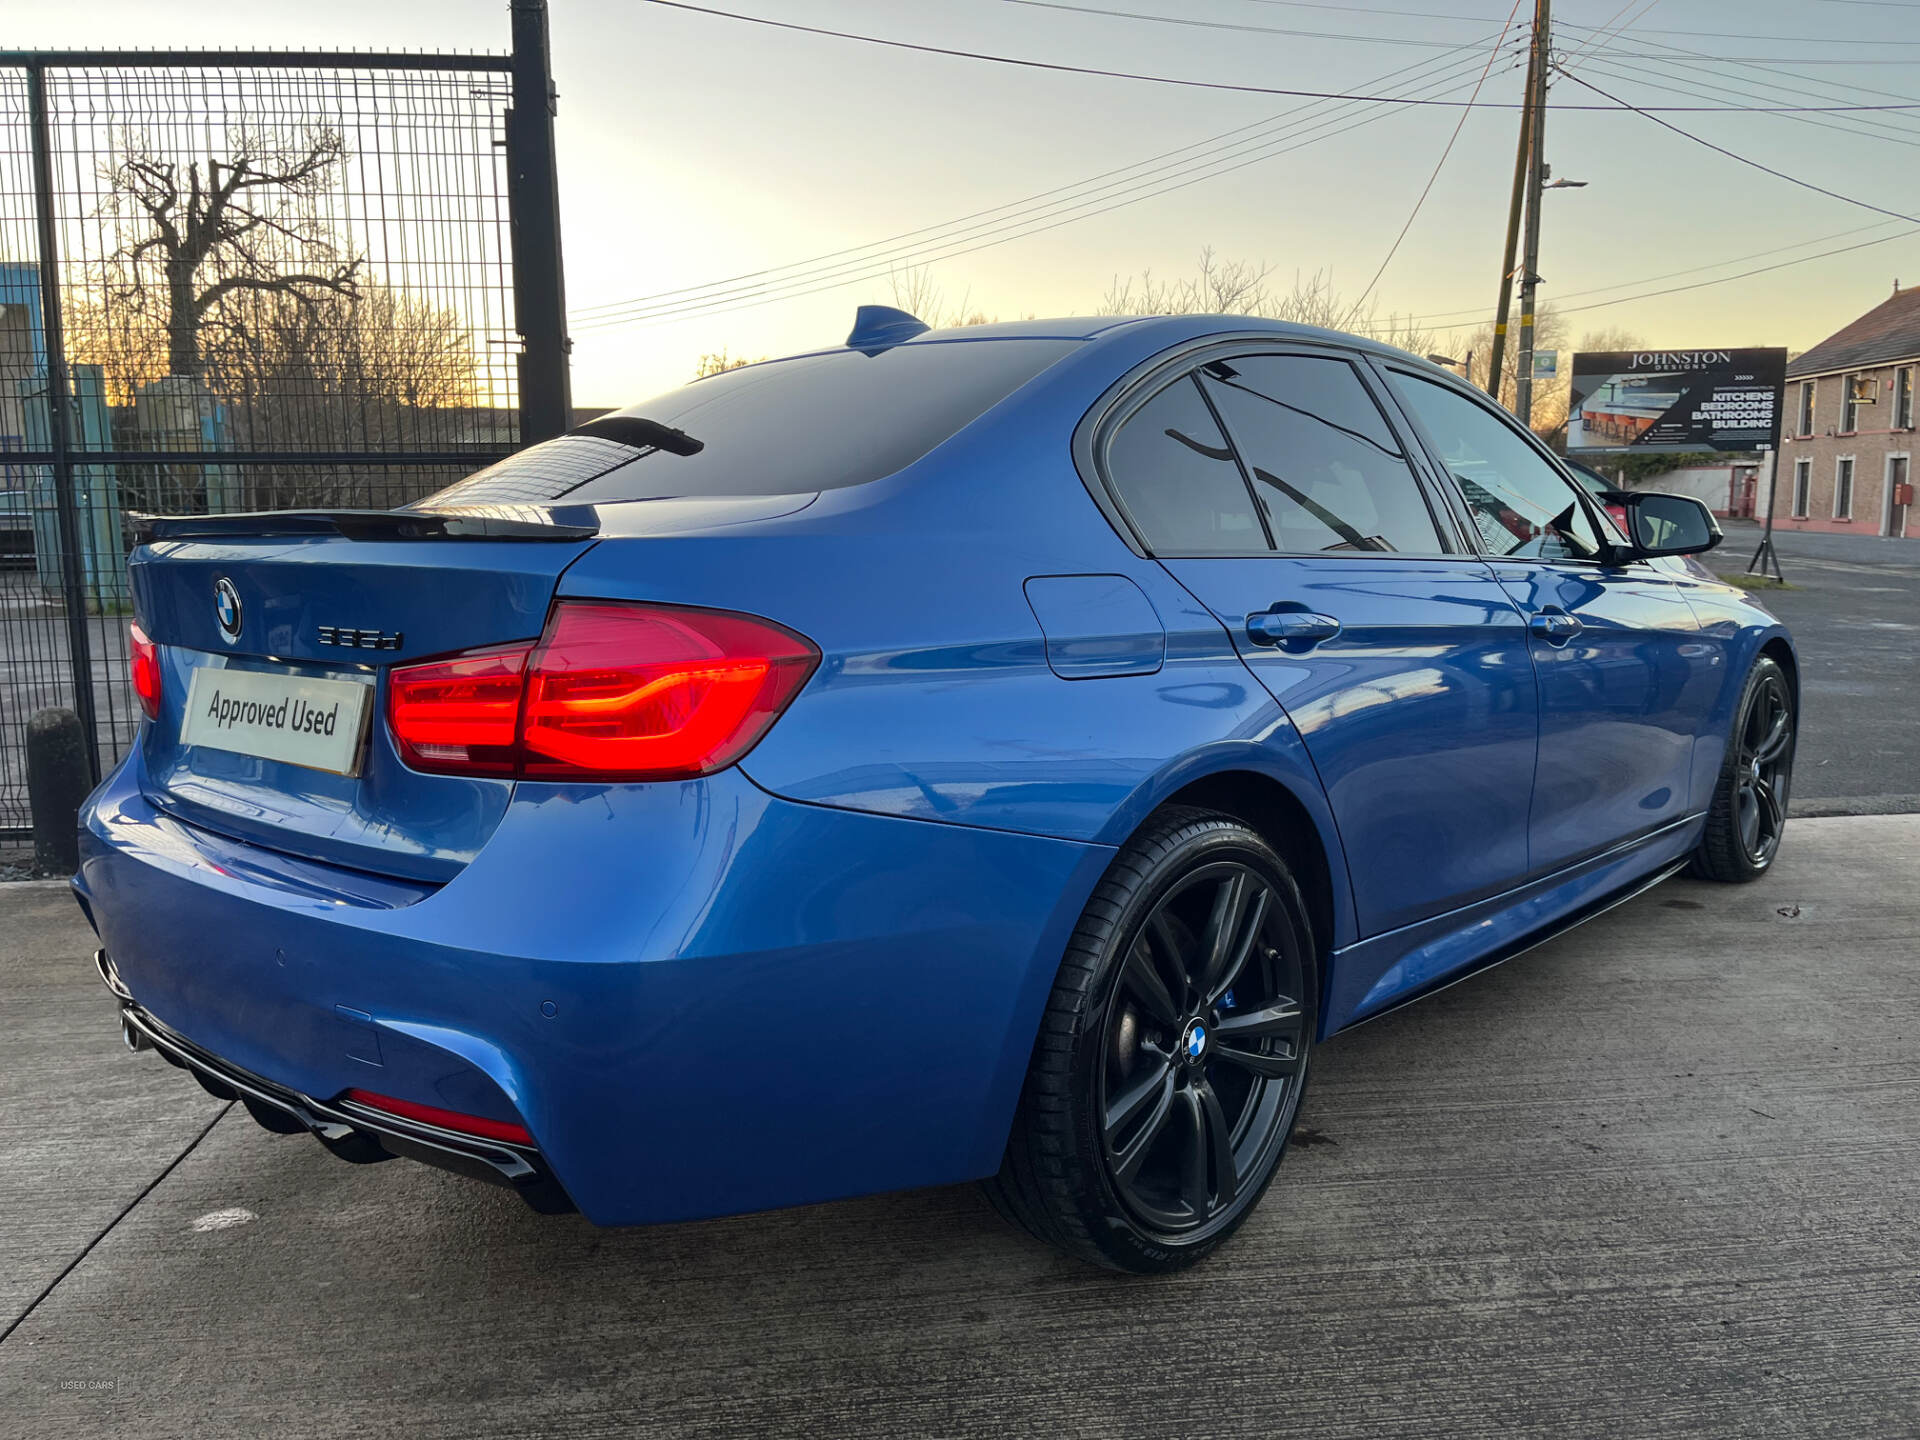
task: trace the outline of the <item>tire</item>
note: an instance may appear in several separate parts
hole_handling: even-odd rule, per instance
[[[1182,1269],[1210,1254],[1243,1223],[1272,1179],[1297,1117],[1318,1018],[1318,970],[1300,890],[1283,860],[1255,833],[1234,818],[1175,807],[1157,814],[1119,853],[1093,894],[1068,946],[1045,1012],[1001,1168],[986,1188],[1001,1214],[1071,1256],[1118,1270],[1152,1275]]]
[[[1792,765],[1797,739],[1797,711],[1793,689],[1780,664],[1763,655],[1754,662],[1742,690],[1722,769],[1716,783],[1701,841],[1692,858],[1689,872],[1700,878],[1726,883],[1749,883],[1767,872],[1776,857],[1786,824]]]

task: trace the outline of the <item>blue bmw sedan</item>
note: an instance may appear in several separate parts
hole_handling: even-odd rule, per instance
[[[1615,522],[1529,433],[1480,393],[1420,359],[1344,334],[1224,317],[1036,321],[936,332],[898,311],[865,308],[845,345],[711,376],[521,452],[408,509],[143,518],[133,566],[138,743],[85,805],[77,889],[130,1047],[154,1051],[276,1132],[309,1134],[350,1162],[409,1156],[515,1187],[531,1204],[612,1225],[674,1221],[978,1178],[1008,1217],[1076,1257],[1139,1273],[1190,1265],[1243,1223],[1282,1160],[1318,1042],[1558,933],[1678,870],[1740,883],[1770,867],[1783,834],[1800,688],[1792,641],[1767,611],[1690,560],[1721,537],[1698,501],[1637,492]]]

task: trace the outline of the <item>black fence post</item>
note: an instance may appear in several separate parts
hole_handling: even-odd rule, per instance
[[[91,789],[88,756],[94,753],[86,743],[80,720],[72,711],[51,707],[34,713],[26,729],[26,767],[36,867],[54,874],[71,874],[78,866],[78,812]]]
[[[571,398],[554,136],[555,91],[552,83],[546,0],[511,0],[512,56],[511,81],[512,104],[505,117],[507,173],[516,326],[522,338],[518,372],[521,443],[531,445],[571,429]]]
[[[67,370],[59,270],[59,238],[54,206],[50,129],[43,64],[29,63],[27,72],[33,179],[38,238],[43,344],[46,360],[49,431],[56,502],[74,705],[86,741],[87,775],[94,784],[100,779],[99,735],[95,704],[84,566],[80,552],[81,534],[75,499],[69,428],[72,413]]]

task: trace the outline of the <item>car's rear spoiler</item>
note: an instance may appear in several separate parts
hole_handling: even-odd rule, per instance
[[[587,506],[555,507],[496,505],[444,510],[295,510],[167,516],[136,513],[130,516],[136,544],[167,540],[224,540],[337,534],[355,540],[485,539],[527,541],[578,541],[594,537],[600,530],[596,514]]]

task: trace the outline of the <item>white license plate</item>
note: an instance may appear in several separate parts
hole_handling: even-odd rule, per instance
[[[291,763],[313,769],[351,776],[359,773],[373,686],[364,682],[304,677],[290,672],[241,670],[206,667],[194,669],[186,703],[181,743]]]

